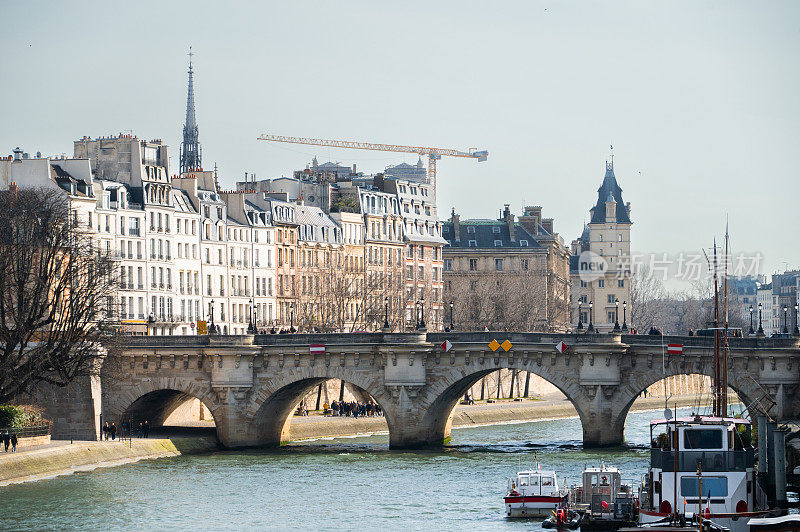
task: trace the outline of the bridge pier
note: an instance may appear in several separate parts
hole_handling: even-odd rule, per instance
[[[583,422],[583,447],[590,448],[615,447],[624,444],[624,419],[621,424],[612,420],[610,415],[595,416],[593,413],[589,422]],[[596,417],[601,419],[595,420]]]

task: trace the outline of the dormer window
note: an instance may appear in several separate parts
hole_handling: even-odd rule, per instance
[[[492,228],[493,232],[493,233],[498,234],[500,233],[500,227],[495,226],[495,227]]]
[[[519,243],[521,247],[527,247],[529,245],[528,240],[520,240]]]
[[[494,246],[497,247],[502,247],[502,240],[494,240]]]
[[[467,233],[475,233],[475,227],[473,226],[467,226]]]
[[[477,247],[477,241],[475,240],[469,240],[468,245],[470,247]]]

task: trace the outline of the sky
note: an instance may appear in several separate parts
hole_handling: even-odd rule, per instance
[[[540,205],[566,243],[578,237],[595,201],[613,145],[615,172],[633,219],[632,248],[637,252],[676,256],[699,253],[723,236],[728,217],[732,252],[763,258],[749,264],[763,274],[800,266],[800,183],[800,2],[640,1],[397,2],[308,0],[301,2],[1,2],[0,66],[0,153],[9,154],[18,145],[31,154],[71,155],[74,139],[132,132],[142,139],[162,138],[171,148],[171,172],[177,172],[178,152],[185,117],[188,49],[193,46],[197,116],[205,168],[219,167],[221,187],[230,188],[248,172],[260,178],[277,177],[305,167],[314,155],[375,173],[392,164],[417,162],[417,155],[270,143],[256,140],[261,133],[490,151],[487,162],[445,157],[438,164],[439,214],[446,219],[453,206],[463,219],[497,217],[505,203],[519,214],[524,205]]]

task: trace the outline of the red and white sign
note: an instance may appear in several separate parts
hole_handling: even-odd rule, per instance
[[[325,352],[325,345],[319,344],[311,344],[309,350],[311,354],[324,354]]]
[[[667,347],[667,353],[670,354],[674,354],[679,355],[683,353],[683,345],[681,344],[668,344]]]
[[[564,354],[562,353],[568,349],[567,343],[566,345],[565,342],[561,341],[556,344],[555,343],[555,347],[558,352]]]
[[[449,340],[445,340],[440,346],[445,352],[449,352],[452,348],[453,347],[451,342]]]

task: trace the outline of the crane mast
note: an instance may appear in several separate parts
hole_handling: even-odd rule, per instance
[[[349,141],[300,137],[295,137],[267,134],[263,134],[258,137],[258,140],[286,143],[301,144],[366,150],[411,153],[428,156],[428,181],[432,186],[435,198],[436,194],[436,161],[445,156],[471,158],[476,159],[480,162],[487,161],[488,151],[471,149],[465,152],[460,150],[429,147],[374,143],[358,141]]]

